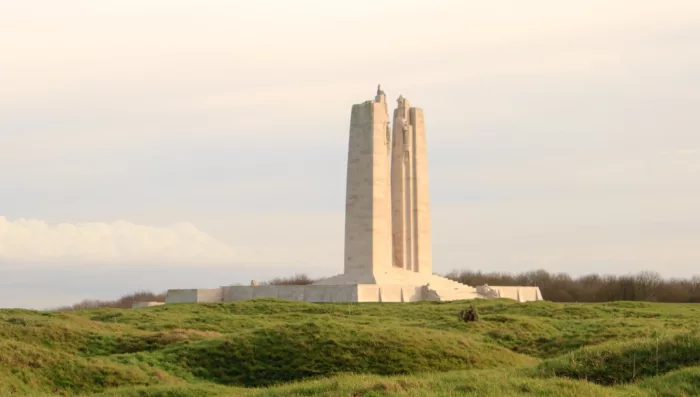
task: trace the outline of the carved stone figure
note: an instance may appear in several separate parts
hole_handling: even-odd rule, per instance
[[[386,127],[386,141],[387,149],[391,150],[390,149],[391,141],[391,131],[390,127],[389,122],[387,122]]]

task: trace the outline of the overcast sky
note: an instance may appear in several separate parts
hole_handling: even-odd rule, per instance
[[[137,289],[205,288],[303,272],[315,277],[342,273],[346,156],[351,105],[372,98],[379,82],[393,103],[400,93],[426,112],[435,272],[457,269],[514,272],[541,268],[553,272],[623,274],[650,269],[670,278],[700,275],[700,2],[696,0],[454,0],[255,1],[113,0],[0,0],[0,307],[52,307],[89,298],[114,298]]]

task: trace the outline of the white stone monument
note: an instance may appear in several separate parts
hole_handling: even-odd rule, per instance
[[[189,289],[168,291],[165,303],[235,301],[261,297],[266,297],[313,302],[403,302],[427,300],[455,300],[481,298],[510,298],[520,302],[543,300],[538,287],[508,287],[490,286],[472,287],[433,274],[425,123],[422,109],[413,107],[401,95],[393,115],[393,135],[390,125],[385,93],[378,87],[375,98],[353,106],[351,114],[347,172],[344,263],[344,273],[309,285],[272,286],[268,285],[230,286],[204,290]]]
[[[398,106],[394,113],[392,157],[392,213],[394,266],[405,270],[427,275],[432,275],[432,259],[427,158],[425,127],[422,109],[411,107],[406,99],[400,96],[398,100]]]

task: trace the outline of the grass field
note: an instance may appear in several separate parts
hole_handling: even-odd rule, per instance
[[[393,304],[315,304],[264,299],[233,303],[168,305],[134,310],[104,309],[69,312],[39,312],[23,310],[0,310],[0,396],[35,396],[68,395],[163,397],[226,396],[576,396],[700,396],[700,305],[623,302],[600,304],[515,303],[507,300],[475,301],[482,320],[474,323],[459,322],[457,312],[469,306],[466,302]]]

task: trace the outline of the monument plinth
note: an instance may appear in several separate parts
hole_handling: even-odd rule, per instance
[[[375,98],[353,106],[351,113],[347,168],[345,222],[344,273],[309,285],[287,286],[254,285],[248,286],[228,286],[212,289],[168,290],[165,303],[235,301],[261,297],[267,297],[314,302],[402,302],[428,300],[455,300],[481,298],[508,298],[523,302],[543,299],[538,287],[510,287],[491,286],[472,287],[432,274],[432,256],[425,121],[422,109],[411,106],[403,96],[399,97],[393,115],[393,131],[390,125],[386,94],[378,86]]]

